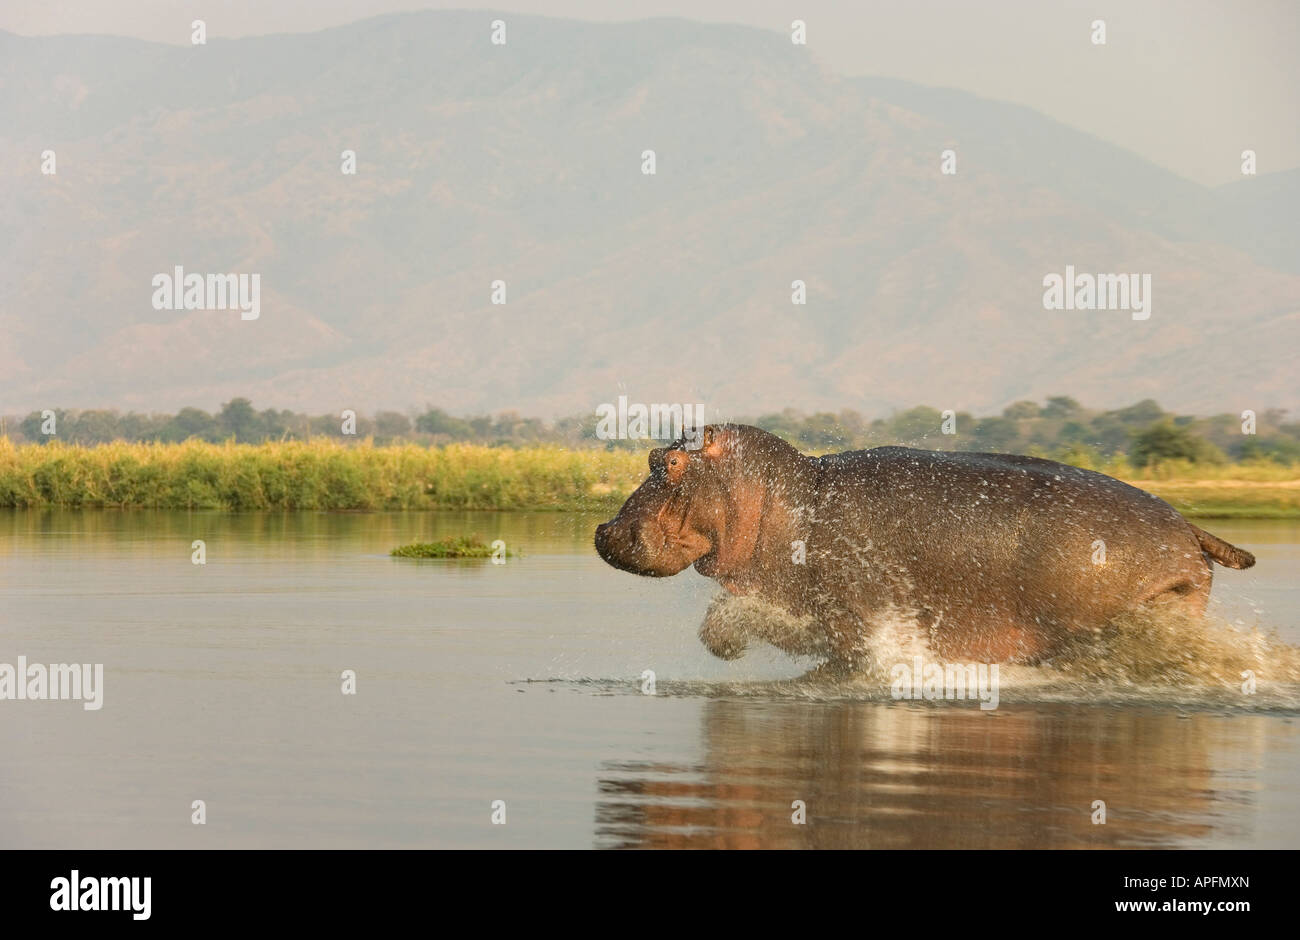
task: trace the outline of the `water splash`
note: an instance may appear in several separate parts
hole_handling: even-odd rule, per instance
[[[1282,641],[1275,630],[1259,625],[1237,625],[1212,615],[1199,617],[1177,610],[1153,608],[1131,612],[1117,619],[1107,628],[1072,640],[1050,665],[1063,673],[1083,680],[1092,679],[1172,686],[1198,686],[1239,689],[1251,673],[1258,684],[1300,685],[1300,648]]]
[[[1004,702],[1063,702],[1167,706],[1255,711],[1300,711],[1300,648],[1283,641],[1274,630],[1261,625],[1234,624],[1215,616],[1196,617],[1171,609],[1149,608],[1123,616],[1104,629],[1074,636],[1055,657],[1035,665],[1002,664],[999,668],[1000,699]],[[928,630],[908,611],[894,610],[879,616],[877,629],[864,640],[869,666],[849,677],[822,666],[796,679],[771,681],[659,681],[658,694],[719,697],[750,696],[812,700],[892,701],[891,671],[897,664],[910,664],[918,656],[927,663],[943,663],[931,650]],[[700,635],[706,646],[732,660],[757,643],[769,643],[793,655],[825,655],[814,617],[795,617],[757,598],[720,595],[710,604]],[[978,707],[971,701],[914,702],[939,707]],[[583,680],[608,687],[609,680]]]

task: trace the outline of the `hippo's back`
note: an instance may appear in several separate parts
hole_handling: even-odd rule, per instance
[[[1210,572],[1190,525],[1165,501],[1106,475],[1039,458],[1013,455],[930,451],[899,447],[884,447],[817,458],[818,498],[816,517],[824,545],[835,546],[851,541],[855,552],[839,562],[840,548],[830,547],[828,560],[835,569],[851,561],[882,572],[937,609],[962,610],[967,617],[976,607],[1039,622],[1092,624],[1173,582],[1207,580]]]
[[[1167,503],[1153,495],[1107,475],[1042,458],[1008,454],[936,451],[894,446],[887,446],[817,458],[827,481],[870,481],[872,489],[883,489],[904,500],[924,499],[971,500],[973,509],[986,502],[993,506],[1022,505],[1024,500],[1042,510],[1048,503],[1083,512],[1093,509],[1104,511],[1120,506],[1181,521],[1181,515]]]

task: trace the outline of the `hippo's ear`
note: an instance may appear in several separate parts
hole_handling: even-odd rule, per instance
[[[704,427],[701,437],[700,451],[701,455],[714,460],[721,458],[724,454],[728,445],[728,435],[725,430],[711,425]]]

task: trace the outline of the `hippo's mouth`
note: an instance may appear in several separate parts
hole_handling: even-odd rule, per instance
[[[693,499],[689,494],[684,497],[674,492],[656,514],[656,521],[664,535],[665,541],[679,538],[686,527]],[[676,506],[684,503],[679,513],[672,513],[679,516],[675,530],[671,530],[665,523],[665,519]]]
[[[707,553],[694,562],[695,570],[702,575],[708,577],[712,577],[717,571],[718,560],[716,548],[711,548]]]
[[[670,494],[652,517],[638,525],[635,510],[624,519],[622,512],[612,520],[597,527],[595,535],[595,548],[602,559],[615,568],[642,576],[663,577],[674,575],[697,563],[704,563],[702,570],[710,570],[714,560],[710,557],[715,549],[714,539],[692,525],[693,493],[679,491]]]
[[[659,512],[658,518],[663,536],[663,548],[667,551],[680,553],[690,559],[683,567],[693,565],[702,574],[709,576],[716,565],[716,548],[711,539],[703,539],[702,534],[688,527],[693,500],[693,494],[688,493],[682,498],[675,497],[670,499]],[[664,519],[678,502],[684,502],[679,514],[675,530],[664,524]],[[700,552],[695,558],[689,558],[695,552]],[[704,546],[699,545],[704,540]]]

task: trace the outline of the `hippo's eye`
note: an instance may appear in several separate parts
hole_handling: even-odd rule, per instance
[[[664,455],[663,466],[667,480],[671,484],[677,484],[682,480],[689,464],[688,456],[678,451],[671,451]]]

